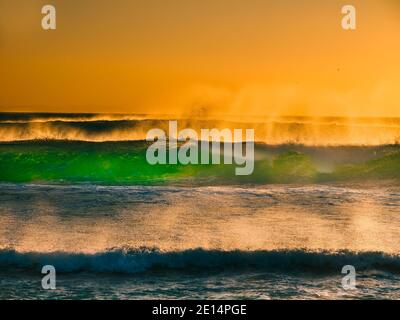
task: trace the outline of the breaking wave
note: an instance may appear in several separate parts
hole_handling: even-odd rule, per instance
[[[250,128],[255,130],[255,141],[272,145],[291,144],[299,144],[311,146],[336,146],[355,145],[372,146],[394,144],[398,144],[400,140],[400,119],[392,118],[353,118],[318,118],[296,117],[281,117],[275,118],[256,119],[252,121],[248,119],[239,120],[187,119],[178,119],[178,129],[191,128],[199,132],[202,128],[235,129],[245,129]],[[168,116],[132,115],[65,114],[18,114],[0,113],[0,142],[32,140],[67,140],[97,142],[112,141],[129,141],[144,140],[148,131],[154,128],[158,128],[168,131],[168,119],[175,119]]]
[[[240,272],[240,270],[251,269],[270,271],[277,271],[300,272],[309,271],[325,273],[330,272],[336,272],[346,265],[352,265],[358,270],[379,270],[400,273],[400,256],[380,252],[320,251],[292,250],[257,251],[227,251],[196,249],[173,252],[166,252],[155,249],[116,249],[92,254],[59,252],[48,253],[32,252],[18,252],[14,250],[2,249],[0,253],[0,268],[18,268],[26,270],[39,270],[45,265],[53,265],[58,272],[87,272],[132,274],[155,270],[178,270],[199,271],[220,269]]]

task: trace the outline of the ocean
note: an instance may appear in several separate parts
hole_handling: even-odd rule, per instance
[[[149,128],[165,128],[167,118],[136,115],[21,114],[2,113],[0,120],[0,299],[324,299],[400,299],[400,149],[397,144],[400,133],[400,120],[393,119],[287,118],[222,122],[210,119],[178,121],[181,127],[254,127],[256,132],[255,169],[252,176],[234,176],[234,165],[148,165],[144,155],[149,144],[143,138]],[[43,290],[41,283],[43,276],[41,270],[44,265],[53,265],[58,273],[56,290]],[[342,268],[347,265],[354,266],[356,273],[356,288],[349,290],[344,289]]]

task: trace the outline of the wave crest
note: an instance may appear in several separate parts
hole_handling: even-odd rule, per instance
[[[310,146],[373,146],[397,144],[400,142],[400,119],[394,118],[351,119],[345,118],[324,118],[284,117],[280,118],[259,119],[255,121],[247,121],[190,119],[178,118],[178,129],[191,128],[198,132],[203,128],[234,129],[255,129],[255,141],[272,145],[291,144],[298,144]],[[62,140],[95,142],[116,141],[130,141],[145,140],[147,132],[151,129],[158,128],[168,132],[168,122],[167,118],[133,115],[66,115],[58,114],[43,115],[27,114],[17,115],[0,113],[0,142],[5,142],[39,140]]]
[[[163,269],[196,270],[228,269],[237,271],[243,269],[248,269],[297,272],[295,271],[336,272],[345,265],[352,265],[358,270],[380,270],[400,272],[400,256],[387,254],[382,252],[319,251],[295,250],[226,251],[216,250],[195,249],[180,251],[166,252],[155,249],[113,249],[92,254],[60,252],[47,253],[33,252],[20,252],[10,249],[0,250],[0,268],[8,268],[12,267],[38,271],[43,265],[53,265],[58,272],[79,272],[120,273],[131,274]]]

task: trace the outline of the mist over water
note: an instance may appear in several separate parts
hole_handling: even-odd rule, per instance
[[[400,0],[317,1],[152,0],[90,1],[22,1],[0,0],[0,189],[0,299],[400,299]],[[56,267],[56,290],[44,290],[41,284],[45,264]],[[342,284],[344,266],[353,266],[356,273],[356,289],[347,291]],[[150,130],[159,129],[157,137],[146,139]],[[203,131],[215,129],[209,142]]]
[[[11,114],[1,113],[0,122],[0,298],[116,298],[186,298],[321,299],[400,298],[396,282],[400,281],[399,213],[400,209],[400,150],[397,144],[400,133],[400,120],[385,118],[318,118],[292,117],[214,120],[206,117],[178,119],[178,129],[254,129],[256,138],[254,158],[254,172],[251,176],[236,177],[232,165],[149,165],[145,156],[149,142],[143,141],[148,130],[158,128],[168,131],[168,119],[175,120],[172,116],[81,114]],[[42,290],[37,279],[44,264],[55,265],[58,276],[58,289],[51,293]],[[356,291],[348,292],[341,287],[341,268],[349,263],[357,269],[358,285]]]
[[[191,119],[185,118],[178,119],[178,130],[189,128],[199,131],[204,128],[231,129],[255,129],[255,141],[272,145],[289,144],[299,144],[313,146],[346,145],[360,145],[369,146],[398,144],[400,136],[400,119],[394,118],[340,118],[284,117],[272,117],[258,118],[242,117],[240,120],[234,117],[227,117],[223,120],[199,117]],[[159,128],[168,132],[168,120],[177,120],[171,116],[138,115],[76,114],[15,114],[1,113],[0,118],[0,141],[5,142],[27,140],[72,140],[98,142],[144,140],[148,131],[154,128]]]
[[[52,264],[57,268],[60,290],[54,292],[53,297],[69,297],[73,296],[107,298],[111,294],[116,298],[162,297],[167,298],[192,297],[301,298],[399,298],[394,281],[398,281],[400,270],[399,205],[399,187],[360,187],[355,185],[330,186],[310,185],[306,186],[222,187],[118,187],[30,185],[2,185],[0,219],[0,284],[14,279],[14,290],[2,290],[0,297],[23,296],[29,293],[21,289],[33,280],[43,264]],[[341,289],[341,268],[347,264],[355,265],[359,278],[358,291],[346,292]],[[31,294],[46,297],[52,297],[32,284]],[[208,286],[218,279],[215,290]]]

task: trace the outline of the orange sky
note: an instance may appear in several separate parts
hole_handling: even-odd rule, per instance
[[[318,0],[101,0],[66,1],[56,0],[0,0],[0,111],[163,113],[192,113],[202,109],[212,114],[348,116],[400,116],[400,4],[398,0],[354,0],[350,1]],[[57,31],[45,31],[41,29],[41,6],[52,3],[57,8]],[[358,18],[356,31],[344,31],[341,27],[341,7],[346,4],[356,5]]]

